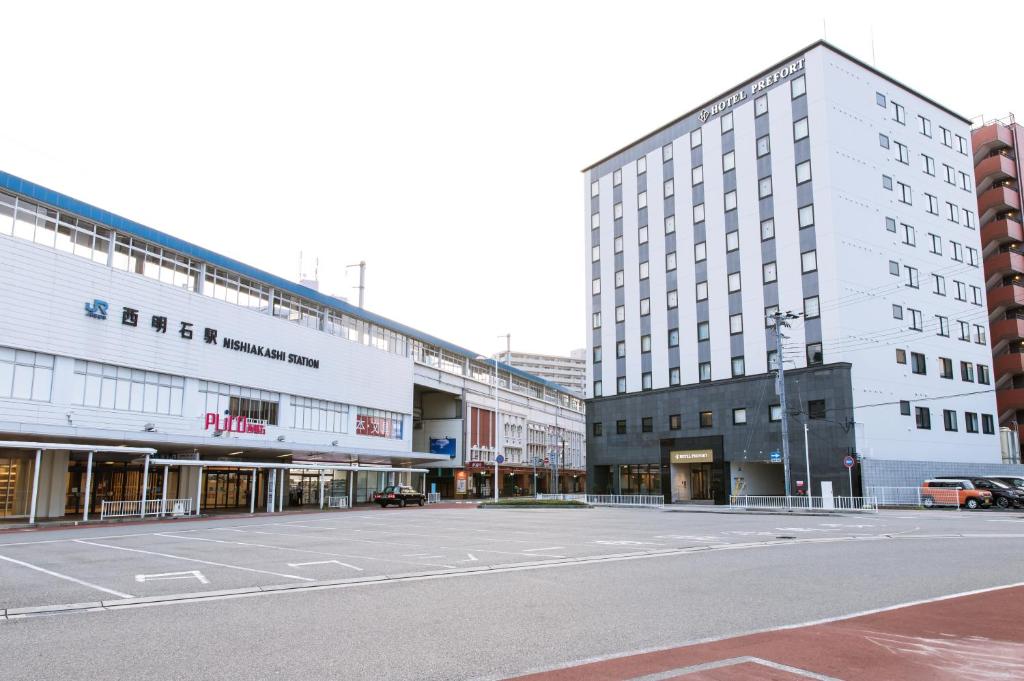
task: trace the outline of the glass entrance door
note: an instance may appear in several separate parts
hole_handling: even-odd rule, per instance
[[[692,498],[695,500],[713,500],[711,485],[711,464],[704,464],[691,464],[691,480]]]
[[[27,496],[24,492],[29,476],[30,463],[28,459],[10,458],[0,458],[0,517],[27,515]]]

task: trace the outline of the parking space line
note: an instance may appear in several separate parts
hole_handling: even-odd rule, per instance
[[[200,559],[139,549],[106,544],[84,540],[71,540],[76,543],[130,552],[181,560],[249,572],[266,574],[303,581],[315,581],[311,578],[251,568],[221,563]]]
[[[122,598],[133,598],[132,594],[127,594],[110,589],[67,575],[53,571],[22,561],[0,555],[0,559],[24,567],[61,579]]]

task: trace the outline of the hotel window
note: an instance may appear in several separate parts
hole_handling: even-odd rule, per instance
[[[739,234],[737,230],[734,230],[726,233],[726,244],[727,252],[738,250],[739,246]]]
[[[704,341],[709,340],[709,322],[705,321],[702,321],[697,323],[697,341]]]
[[[960,328],[960,332],[959,339],[966,342],[970,342],[970,323],[963,321],[958,321]]]
[[[879,133],[879,143],[882,148],[889,149],[890,147],[890,140],[888,136],[882,133]]]
[[[732,112],[727,112],[721,116],[720,121],[721,129],[721,133],[725,133],[733,130],[733,116]]]
[[[896,148],[896,160],[902,163],[909,165],[909,150],[907,146],[897,141],[894,144]]]
[[[889,271],[891,275],[898,276],[900,275],[900,267],[898,261],[889,260]]]
[[[621,185],[622,179],[622,173],[621,169],[617,169],[613,171],[613,186],[617,186]]]
[[[882,179],[883,189],[892,191],[893,187],[893,181],[891,177],[883,174]]]
[[[758,189],[758,193],[759,199],[763,199],[772,195],[772,179],[770,175],[759,180]]]
[[[616,323],[620,323],[624,322],[625,318],[625,310],[624,305],[620,305],[615,307],[615,313]]]
[[[934,159],[926,155],[922,154],[921,157],[922,161],[923,171],[927,174],[933,176],[935,175],[935,166]]]
[[[940,275],[933,274],[933,282],[934,286],[933,293],[938,295],[945,296],[946,294],[946,286],[944,276]]]
[[[901,124],[905,124],[905,110],[903,106],[895,102],[892,102],[893,108],[893,119]]]
[[[936,197],[930,194],[925,193],[928,203],[927,211],[931,214],[935,215],[939,215],[938,206],[938,201]]]
[[[756,147],[757,157],[762,157],[768,155],[770,152],[770,139],[769,135],[765,135],[756,139]]]
[[[592,280],[592,295],[596,295],[600,294],[601,290],[601,278],[596,278]]]
[[[616,384],[618,394],[625,394],[627,391],[626,377],[618,377],[617,380],[617,386]]]
[[[691,149],[698,147],[702,144],[702,128],[697,128],[690,133],[690,139]]]
[[[591,224],[592,229],[598,229],[600,226],[600,213],[592,213]]]
[[[975,343],[983,345],[986,344],[986,331],[984,325],[974,325],[975,333]]]
[[[593,361],[595,364],[602,362],[602,346],[598,345],[599,346],[594,346],[593,351]]]
[[[618,202],[613,205],[613,219],[621,219],[623,216],[623,208],[621,202]]]
[[[311,398],[292,396],[290,399],[293,413],[292,422],[294,427],[305,430],[339,433],[348,433],[349,427],[349,405]]]
[[[794,122],[793,132],[794,134],[794,141],[798,141],[807,138],[809,134],[808,123],[808,119],[805,117]]]
[[[958,206],[949,202],[946,202],[947,208],[947,219],[952,222],[959,224],[959,218],[960,212]]]
[[[906,350],[897,348],[895,352],[896,354],[896,362],[899,364],[907,364]]]
[[[968,210],[964,209],[964,219],[963,223],[967,228],[974,229],[976,225],[974,213]]]
[[[737,292],[741,290],[741,277],[739,272],[729,273],[727,280],[728,292],[730,293]]]
[[[951,240],[950,242],[952,251],[951,259],[958,262],[963,262],[963,252],[962,245],[959,243]]]
[[[593,382],[593,395],[596,397],[600,397],[603,395],[602,388],[602,381],[598,380]]]
[[[994,419],[992,415],[988,414],[983,414],[981,418],[982,418],[982,429],[984,434],[995,434],[994,425]]]
[[[679,343],[679,332],[677,328],[668,330],[668,347],[678,347]]]
[[[768,106],[767,95],[762,95],[756,99],[754,103],[755,107],[755,116],[759,116],[764,114],[768,112]]]
[[[942,144],[947,147],[952,148],[952,133],[947,129],[941,126],[940,125],[940,129],[942,140]]]
[[[770,218],[761,222],[761,237],[762,241],[771,239],[775,237],[774,219]]]
[[[700,382],[706,382],[711,380],[711,362],[700,362],[699,365],[699,369],[698,373]]]
[[[794,99],[806,94],[806,84],[804,75],[791,80],[791,98]]]
[[[613,241],[613,249],[614,253],[618,254],[623,252],[623,238],[621,235],[615,237]]]
[[[807,404],[807,416],[809,420],[821,420],[826,418],[827,411],[826,400],[809,400]]]
[[[674,367],[669,369],[669,385],[676,386],[680,385],[680,371],[678,367]]]
[[[747,414],[745,408],[735,408],[732,410],[733,416],[733,425],[746,425],[747,421]]]
[[[969,412],[965,412],[965,428],[968,433],[978,433],[978,417],[976,413]]]
[[[961,361],[960,365],[961,371],[961,380],[967,382],[974,382],[974,369],[973,364],[969,362],[965,362]]]
[[[695,224],[705,221],[705,208],[703,203],[693,206],[693,221]]]
[[[779,305],[769,305],[764,308],[765,328],[774,328],[774,322],[773,318],[775,314],[779,312]]]
[[[921,353],[912,352],[910,353],[911,365],[911,369],[912,373],[920,375],[927,375],[927,364],[925,355]]]
[[[722,156],[722,167],[723,173],[730,171],[735,169],[735,151],[727,151]]]
[[[703,173],[703,165],[699,165],[691,169],[691,178],[692,186],[696,186],[704,182]]]
[[[672,290],[667,292],[667,309],[674,309],[678,307],[678,295],[677,290]]]
[[[766,353],[766,365],[769,371],[778,371],[778,354],[776,350],[771,350]]]
[[[763,264],[762,268],[763,272],[763,283],[766,284],[777,282],[777,267],[776,262],[773,261]]]
[[[676,269],[677,265],[676,253],[674,251],[666,254],[666,271],[672,271]]]
[[[594,422],[592,427],[592,431],[593,435],[598,437],[601,436],[603,431],[601,422]]]
[[[806,319],[817,318],[820,314],[820,304],[818,296],[811,296],[804,299],[804,316]]]
[[[674,414],[669,416],[669,430],[681,430],[681,414]]]
[[[967,259],[969,264],[975,267],[978,267],[978,253],[977,249],[970,247],[965,247],[966,252],[968,257]]]
[[[651,372],[643,372],[642,375],[642,390],[647,391],[652,389],[652,376]],[[650,432],[649,430],[644,432]]]
[[[902,320],[904,316],[903,313],[903,307],[898,304],[892,304],[892,314],[893,318],[898,320]]]
[[[805,161],[796,165],[796,183],[801,184],[809,181],[812,179],[811,174],[811,165],[810,161]]]
[[[641,422],[641,432],[653,432],[653,417],[642,417]]]
[[[745,375],[745,364],[743,356],[738,356],[731,359],[731,368],[733,377],[740,377]]]
[[[709,428],[713,427],[713,417],[711,411],[700,411],[699,414],[699,428]]]
[[[694,250],[695,258],[695,262],[701,262],[706,260],[706,242],[702,242],[695,243]]]
[[[953,379],[954,376],[953,371],[953,361],[949,358],[939,357],[940,369],[940,377],[944,379]]]
[[[672,160],[673,156],[673,146],[671,142],[662,146],[662,161],[665,162]]]
[[[944,430],[954,432],[958,430],[957,419],[957,414],[955,410],[943,410]]]
[[[742,314],[735,314],[729,316],[730,334],[733,335],[739,334],[743,332]]]
[[[50,402],[54,365],[54,355],[31,352],[7,347],[0,347],[0,398],[9,398]],[[106,365],[93,364],[94,367],[107,369]],[[177,415],[181,414],[179,393],[178,410]],[[84,364],[76,359],[76,372],[79,363]],[[97,400],[100,391],[97,386]],[[164,376],[161,374],[151,374],[155,376]],[[89,406],[101,406],[97,403]],[[116,366],[108,369],[117,370]]]
[[[956,182],[955,169],[951,166],[947,164],[944,164],[945,178],[945,182],[954,186]]]
[[[911,416],[911,406],[909,401],[901,400],[899,403],[900,414],[904,416]]]
[[[966,139],[963,137],[958,135],[956,136],[957,144],[957,149],[961,154],[966,155],[968,154],[968,148]]]
[[[813,204],[809,204],[799,208],[798,213],[798,224],[800,229],[802,229],[813,226],[814,222],[814,213]]]
[[[769,406],[769,422],[777,422],[781,421],[782,412],[781,411],[781,404],[774,404]]]
[[[649,261],[644,261],[639,264],[639,279],[642,280],[648,279],[649,275]]]
[[[616,420],[616,434],[627,434],[626,420]]]
[[[964,172],[960,171],[958,172],[960,179],[960,186],[963,190],[967,191],[971,191],[971,187],[970,178],[968,174]]]
[[[908,205],[912,205],[912,190],[910,186],[897,181],[899,197],[899,201]]]
[[[646,190],[638,193],[637,197],[637,201],[638,209],[642,209],[647,207],[647,195]]]
[[[592,181],[591,186],[591,198],[599,196],[599,181]]]
[[[640,301],[640,316],[646,316],[650,314],[650,298],[642,298]]]
[[[801,259],[802,273],[806,274],[817,270],[816,250],[812,250],[801,253]]]
[[[930,252],[938,255],[942,255],[942,241],[941,237],[935,234],[929,234],[931,243]]]
[[[906,286],[913,288],[919,288],[919,273],[917,268],[909,266],[904,266],[907,278]]]
[[[198,387],[203,403],[203,412],[246,417],[251,420],[263,421],[271,425],[278,425],[279,393],[244,387],[204,381],[199,381]],[[155,412],[174,414],[174,382],[168,380],[176,377],[166,376],[163,380],[157,379],[157,385],[153,385],[147,375],[144,398],[147,412],[152,398],[157,405]],[[85,392],[88,401],[89,387],[86,383]],[[176,413],[181,414],[181,408],[179,404]],[[136,397],[134,384],[132,398]],[[183,390],[183,378],[180,390]],[[168,390],[161,391],[161,387]]]
[[[883,108],[887,108],[887,103],[886,96],[880,92],[876,92],[876,104]]]
[[[724,208],[725,212],[728,212],[737,209],[737,194],[735,190],[731,190],[733,191],[726,192],[724,196]]]
[[[600,246],[595,244],[592,248],[592,262],[598,262],[600,258]]]
[[[970,286],[972,297],[972,304],[982,306],[981,293],[980,287],[974,286]]]
[[[668,198],[674,196],[674,179],[670,178],[664,182],[664,192],[663,194],[664,198]]]
[[[647,167],[646,156],[642,156],[636,160],[636,167],[638,176],[646,173]]]
[[[806,360],[808,366],[821,365],[823,362],[823,354],[822,343],[818,342],[814,342],[806,345]]]
[[[592,315],[592,328],[596,329],[601,327],[601,312],[594,312]]]
[[[624,286],[624,270],[617,270],[615,273],[615,287],[618,288]]]
[[[642,245],[648,243],[648,225],[644,225],[638,228],[638,244]]]
[[[938,330],[937,335],[945,337],[949,337],[949,321],[947,317],[940,315],[935,315],[938,322]]]
[[[641,335],[640,341],[641,351],[643,353],[647,353],[651,352],[651,337],[649,334]]]
[[[664,226],[665,234],[669,234],[674,233],[675,229],[675,224],[674,215],[669,215],[664,218]]]
[[[919,115],[918,117],[919,125],[919,132],[924,135],[928,137],[932,137],[932,131],[931,124],[930,120],[924,117]]]
[[[890,217],[886,217],[885,222],[886,230],[893,233],[897,232],[896,220]]]
[[[922,314],[920,310],[909,308],[907,309],[911,316],[911,324],[909,328],[916,331],[922,331],[923,329],[922,322],[923,324]]]

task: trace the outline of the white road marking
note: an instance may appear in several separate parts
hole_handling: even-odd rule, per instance
[[[322,561],[317,561],[297,563],[288,563],[288,567],[301,567],[315,565],[335,564],[353,569],[357,571],[363,571],[363,569],[353,565],[336,560],[326,560]]]
[[[127,594],[103,587],[83,580],[37,566],[29,563],[4,556],[0,556],[0,560],[4,560],[17,565],[24,567],[58,578],[122,598],[133,598],[132,594]]]
[[[631,546],[652,545],[657,546],[662,544],[655,542],[647,542],[631,540],[595,540],[594,543],[603,545],[618,546]]]
[[[191,571],[175,572],[152,574],[139,574],[134,577],[136,581],[142,583],[149,581],[165,580],[184,579],[190,579],[194,578],[203,584],[209,584],[209,579],[204,576],[198,569]]]
[[[458,561],[459,562],[474,562],[480,560],[471,553],[467,553],[468,559],[466,559]]]
[[[556,550],[566,548],[563,546],[555,546],[551,547],[547,547],[530,549],[523,549],[523,552],[530,552],[545,551]]]
[[[72,540],[76,543],[130,552],[175,559],[249,572],[267,574],[303,581],[314,581],[313,579],[305,577],[227,564],[210,561],[194,558],[139,549],[106,544],[84,540]]]

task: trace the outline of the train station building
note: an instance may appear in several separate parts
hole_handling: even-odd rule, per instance
[[[404,483],[449,498],[483,497],[493,492],[495,457],[505,456],[497,484],[504,495],[532,488],[534,459],[559,465],[556,479],[553,467],[539,469],[540,491],[582,491],[585,467],[583,401],[561,386],[287,280],[9,174],[0,172],[0,285],[7,298],[0,331],[0,519],[100,515],[116,502],[168,499],[193,513],[219,509],[266,510],[325,503],[330,498],[356,505],[387,484]]]

